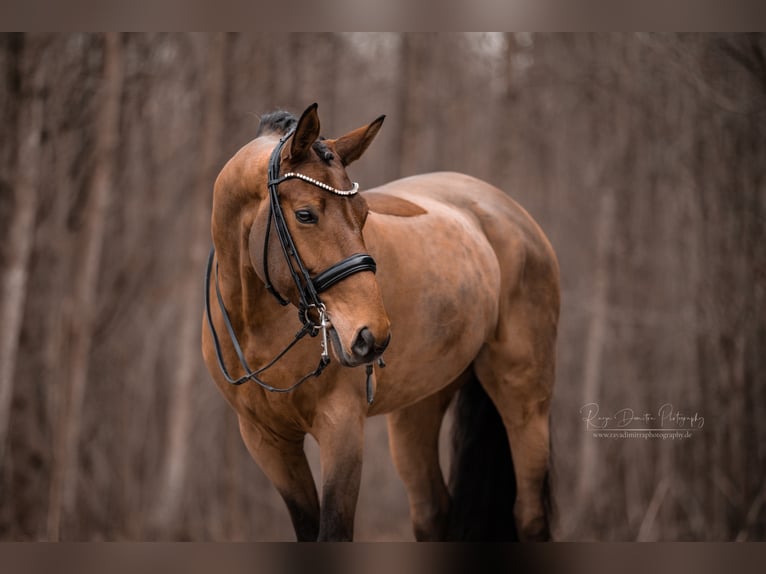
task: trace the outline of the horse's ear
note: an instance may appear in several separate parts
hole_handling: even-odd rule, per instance
[[[313,103],[304,111],[299,120],[293,137],[290,149],[290,156],[294,161],[298,161],[307,157],[309,151],[313,143],[318,139],[320,131],[320,124],[317,111],[318,103]]]
[[[336,153],[344,166],[348,165],[359,158],[371,143],[380,129],[385,118],[384,114],[368,125],[352,131],[334,140],[334,145]]]

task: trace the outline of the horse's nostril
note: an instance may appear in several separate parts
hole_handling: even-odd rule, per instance
[[[386,350],[391,340],[391,334],[389,333],[385,340],[376,348],[376,352],[380,353],[381,354]]]
[[[352,347],[352,351],[359,357],[365,357],[374,351],[375,340],[374,336],[368,328],[364,327],[360,331]]]

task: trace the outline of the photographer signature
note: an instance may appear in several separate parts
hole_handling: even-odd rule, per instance
[[[654,413],[646,412],[637,414],[632,408],[623,408],[611,414],[601,414],[599,404],[592,402],[582,406],[580,410],[587,430],[596,430],[634,428],[630,425],[640,425],[645,429],[661,429],[665,430],[688,429],[702,429],[706,420],[696,412],[692,415],[683,412],[677,409],[670,403],[665,403]]]

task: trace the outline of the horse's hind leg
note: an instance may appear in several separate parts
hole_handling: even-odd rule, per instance
[[[529,315],[523,313],[507,323],[507,333],[501,325],[496,339],[486,345],[475,362],[476,374],[500,413],[509,439],[517,484],[517,496],[514,512],[521,540],[546,540],[550,538],[549,518],[546,503],[550,448],[549,443],[549,413],[554,376],[555,348],[555,324],[546,328],[526,323],[524,317]]]
[[[390,448],[394,464],[408,494],[411,518],[416,539],[420,541],[437,541],[445,539],[450,500],[449,495],[439,463],[438,446],[440,429],[445,412],[461,381],[459,380],[439,392],[426,398],[415,404],[390,414],[387,418],[388,424]]]
[[[298,541],[316,541],[318,536],[320,511],[316,488],[303,447],[303,440],[288,441],[281,437],[276,437],[258,428],[240,416],[239,421],[240,431],[248,451],[276,488],[286,503]]]

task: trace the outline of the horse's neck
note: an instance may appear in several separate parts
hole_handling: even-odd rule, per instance
[[[243,211],[243,205],[248,201],[252,203],[252,199],[248,194],[232,192],[227,195],[227,201],[214,204],[212,227],[213,240],[216,248],[216,256],[218,279],[223,300],[233,325],[238,334],[246,334],[245,330],[258,324],[259,315],[263,314],[260,309],[268,294],[263,283],[254,272],[248,253],[248,243],[249,231],[253,223],[252,219],[257,211],[257,207]],[[229,191],[226,186],[222,184],[224,191]]]
[[[218,279],[222,297],[231,321],[237,333],[244,336],[248,335],[253,326],[261,324],[268,313],[267,297],[270,297],[262,281],[257,277],[248,261],[241,261],[243,254],[219,254],[218,261]]]

